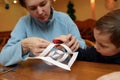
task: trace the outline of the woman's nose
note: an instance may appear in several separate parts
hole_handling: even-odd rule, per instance
[[[42,8],[38,6],[37,11],[38,14],[42,14],[43,13],[43,9]]]

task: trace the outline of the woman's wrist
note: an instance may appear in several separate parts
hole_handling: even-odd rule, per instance
[[[23,54],[27,54],[30,50],[27,45],[28,44],[26,40],[22,40],[21,44],[22,46],[22,50]]]

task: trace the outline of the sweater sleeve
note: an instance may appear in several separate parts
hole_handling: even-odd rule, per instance
[[[22,55],[22,53],[21,40],[25,38],[26,37],[25,32],[25,27],[24,29],[25,24],[24,26],[24,20],[20,19],[22,20],[19,20],[19,21],[14,29],[11,34],[11,38],[9,39],[7,43],[3,48],[0,54],[0,64],[2,64],[4,66],[9,66],[17,63],[21,61],[24,61],[28,55],[29,54],[25,55]]]
[[[86,47],[88,48],[84,49],[79,48],[78,52],[79,52],[77,59],[77,60],[82,61],[96,62],[105,63],[111,63],[120,64],[120,53],[117,54],[112,56],[104,56],[99,53],[99,51],[98,53],[94,47]]]
[[[92,61],[98,61],[98,57],[100,59],[102,59],[100,53],[98,53],[94,47],[86,47],[88,48],[84,49],[79,48],[78,51],[79,53],[77,59],[78,60]]]

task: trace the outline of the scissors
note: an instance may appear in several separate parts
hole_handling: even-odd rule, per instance
[[[53,43],[58,44],[62,44],[64,42],[58,39],[53,39]]]

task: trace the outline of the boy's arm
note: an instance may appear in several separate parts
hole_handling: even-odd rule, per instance
[[[79,48],[78,50],[79,54],[78,55],[77,60],[90,61],[97,61],[99,59],[97,59],[100,55],[101,57],[100,52],[99,54],[93,46],[92,47],[88,47],[85,49],[83,49]]]
[[[96,49],[92,46],[93,47],[88,47],[85,49],[83,49],[79,48],[78,50],[79,54],[78,55],[77,60],[84,61],[94,62],[107,63],[120,64],[120,54],[119,53],[115,55],[111,56],[104,56],[100,54],[100,53],[96,51]]]

